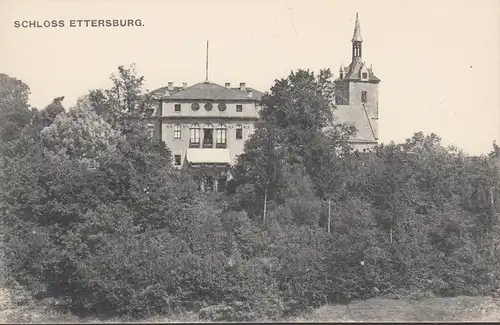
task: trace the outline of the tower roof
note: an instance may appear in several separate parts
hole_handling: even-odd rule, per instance
[[[342,79],[338,79],[335,81],[344,80],[348,80],[359,81],[361,78],[361,71],[363,68],[367,68],[368,76],[368,81],[376,83],[380,82],[380,79],[375,76],[372,70],[372,69],[367,67],[366,63],[362,62],[361,59],[357,58],[344,70],[348,70],[346,76]]]
[[[361,42],[363,41],[361,36],[359,20],[358,13],[356,13],[356,18],[354,32],[352,40],[352,42]]]

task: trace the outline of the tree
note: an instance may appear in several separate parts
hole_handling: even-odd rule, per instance
[[[113,85],[108,89],[99,89],[91,90],[88,95],[80,97],[80,105],[89,104],[97,114],[101,116],[115,128],[119,129],[124,134],[132,134],[137,131],[136,127],[140,125],[142,120],[145,116],[147,109],[147,104],[149,99],[143,88],[144,76],[137,76],[134,63],[128,68],[119,65],[117,74],[112,74],[110,78]]]
[[[50,125],[41,129],[36,141],[31,142],[27,154],[12,156],[2,168],[1,179],[0,201],[4,203],[1,210],[1,218],[10,236],[6,239],[6,250],[10,271],[24,284],[38,287],[41,291],[54,297],[72,297],[74,303],[102,293],[85,287],[89,276],[97,271],[98,263],[85,257],[95,248],[92,237],[81,235],[79,229],[87,229],[97,222],[106,224],[103,246],[110,247],[123,241],[116,241],[115,233],[129,240],[130,236],[155,230],[173,230],[183,220],[188,219],[187,208],[193,204],[192,188],[190,183],[180,179],[170,167],[170,161],[158,152],[148,149],[154,145],[144,142],[144,146],[131,153],[131,144],[127,138],[90,109],[74,109],[65,114],[58,114]],[[101,215],[111,217],[124,216],[124,220],[110,224],[105,220],[101,220]],[[76,238],[84,243],[74,247]],[[155,140],[147,138],[151,143]]]
[[[329,70],[322,70],[317,76],[312,72],[304,70],[299,70],[290,74],[287,78],[276,80],[270,92],[261,99],[262,110],[260,112],[261,121],[256,126],[255,132],[245,144],[244,153],[239,157],[236,169],[236,177],[242,189],[249,184],[253,184],[255,195],[260,199],[245,203],[248,207],[254,205],[249,211],[267,212],[267,200],[280,204],[284,203],[284,198],[278,196],[280,187],[286,186],[282,175],[285,170],[294,165],[301,165],[305,167],[306,174],[316,183],[320,174],[322,160],[317,158],[327,156],[332,152],[332,148],[343,142],[342,132],[325,132],[325,129],[334,127],[333,113],[334,87]]]
[[[0,74],[0,144],[2,156],[6,153],[7,142],[13,141],[20,137],[24,128],[30,124],[33,114],[28,104],[30,90],[28,86],[20,80],[16,79],[5,74]]]
[[[251,200],[247,204],[243,203],[244,207],[252,214],[260,213],[262,211],[263,222],[265,225],[268,203],[269,200],[273,201],[279,199],[276,194],[283,181],[282,174],[284,166],[283,161],[284,153],[279,141],[277,138],[279,135],[277,131],[264,121],[257,129],[250,139],[245,144],[245,152],[238,157],[238,162],[236,166],[236,172],[240,190],[245,185],[252,185],[255,197],[246,198]],[[255,207],[257,202],[262,202],[262,205]]]

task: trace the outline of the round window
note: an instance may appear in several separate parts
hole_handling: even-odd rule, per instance
[[[206,111],[211,111],[213,107],[214,106],[210,103],[206,103],[205,106]]]
[[[199,110],[200,106],[198,103],[193,103],[191,106],[192,110],[195,111]]]
[[[218,104],[218,107],[219,111],[225,111],[226,109],[226,104],[222,103]]]

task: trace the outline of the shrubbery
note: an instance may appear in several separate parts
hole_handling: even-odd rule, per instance
[[[317,77],[304,70],[278,82],[264,99],[263,123],[245,145],[245,150],[234,170],[236,178],[224,195],[214,196],[198,193],[189,172],[172,170],[170,152],[163,142],[150,139],[140,121],[144,112],[141,78],[136,78],[132,70],[120,68],[113,90],[92,91],[87,101],[79,101],[79,106],[66,112],[60,108],[61,97],[45,110],[30,109],[27,104],[28,87],[2,74],[2,85],[10,97],[0,103],[0,131],[1,141],[0,208],[6,266],[10,275],[37,297],[54,297],[79,314],[145,316],[194,310],[205,320],[244,320],[277,319],[329,303],[344,303],[377,295],[417,298],[433,295],[485,295],[500,287],[497,220],[499,183],[498,148],[488,157],[471,157],[442,146],[437,136],[418,134],[402,144],[382,145],[367,153],[350,152],[345,143],[347,128],[324,134],[323,128],[328,125],[330,86],[328,71]],[[326,232],[329,209],[331,233]]]

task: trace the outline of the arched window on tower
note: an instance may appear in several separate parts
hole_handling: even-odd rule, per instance
[[[367,101],[367,93],[366,91],[362,91],[361,94],[361,101],[362,103],[366,103]]]

